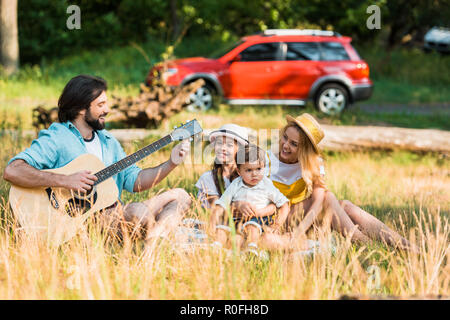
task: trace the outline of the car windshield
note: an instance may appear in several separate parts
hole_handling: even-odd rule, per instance
[[[209,58],[213,59],[217,59],[223,56],[227,53],[234,49],[243,43],[243,42],[241,39],[240,41],[234,42],[230,44],[231,43],[229,43],[214,51],[213,53],[209,55]]]

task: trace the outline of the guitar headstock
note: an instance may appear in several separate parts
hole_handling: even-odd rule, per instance
[[[197,134],[202,132],[203,129],[202,129],[200,125],[196,119],[190,121],[175,128],[171,134],[170,134],[173,140],[182,140],[187,139]]]

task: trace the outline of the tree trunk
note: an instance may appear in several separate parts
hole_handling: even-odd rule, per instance
[[[325,132],[325,137],[319,145],[320,149],[335,151],[351,151],[374,150],[405,150],[413,152],[432,152],[449,156],[450,154],[450,131],[431,129],[413,129],[393,127],[357,126],[347,126],[321,125]],[[124,130],[119,129],[110,131],[120,142],[128,142],[142,138],[151,134],[159,134],[159,130],[150,130],[142,129]],[[250,130],[249,135],[250,141],[256,143],[258,131]],[[207,142],[210,132],[214,129],[203,129],[204,140]],[[258,142],[263,145],[268,145],[264,138]]]
[[[325,149],[341,151],[348,150],[381,149],[379,150],[404,150],[420,152],[434,152],[450,155],[450,132],[442,130],[430,129],[415,129],[392,127],[360,126],[343,126],[321,125],[325,132],[325,137],[319,146]]]
[[[176,41],[177,39],[180,34],[180,23],[179,18],[177,14],[177,0],[170,0],[170,7],[172,26],[172,41]]]
[[[0,0],[0,63],[7,75],[17,72],[19,68],[19,51],[18,34],[17,11],[17,0]]]

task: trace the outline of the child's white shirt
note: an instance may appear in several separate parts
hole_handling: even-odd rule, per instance
[[[236,178],[226,189],[222,196],[218,200],[214,201],[216,205],[220,205],[227,210],[232,202],[239,201],[245,201],[250,203],[255,206],[256,209],[262,209],[271,203],[275,204],[277,208],[281,207],[285,203],[289,201],[273,184],[271,180],[265,176],[257,185],[251,187],[246,185],[245,185],[241,177]]]

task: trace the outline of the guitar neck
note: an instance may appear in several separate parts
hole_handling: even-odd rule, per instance
[[[149,145],[128,156],[117,162],[103,169],[94,175],[99,179],[93,184],[96,185],[104,181],[117,174],[123,170],[139,161],[153,153],[164,147],[173,141],[173,140],[170,134]]]

